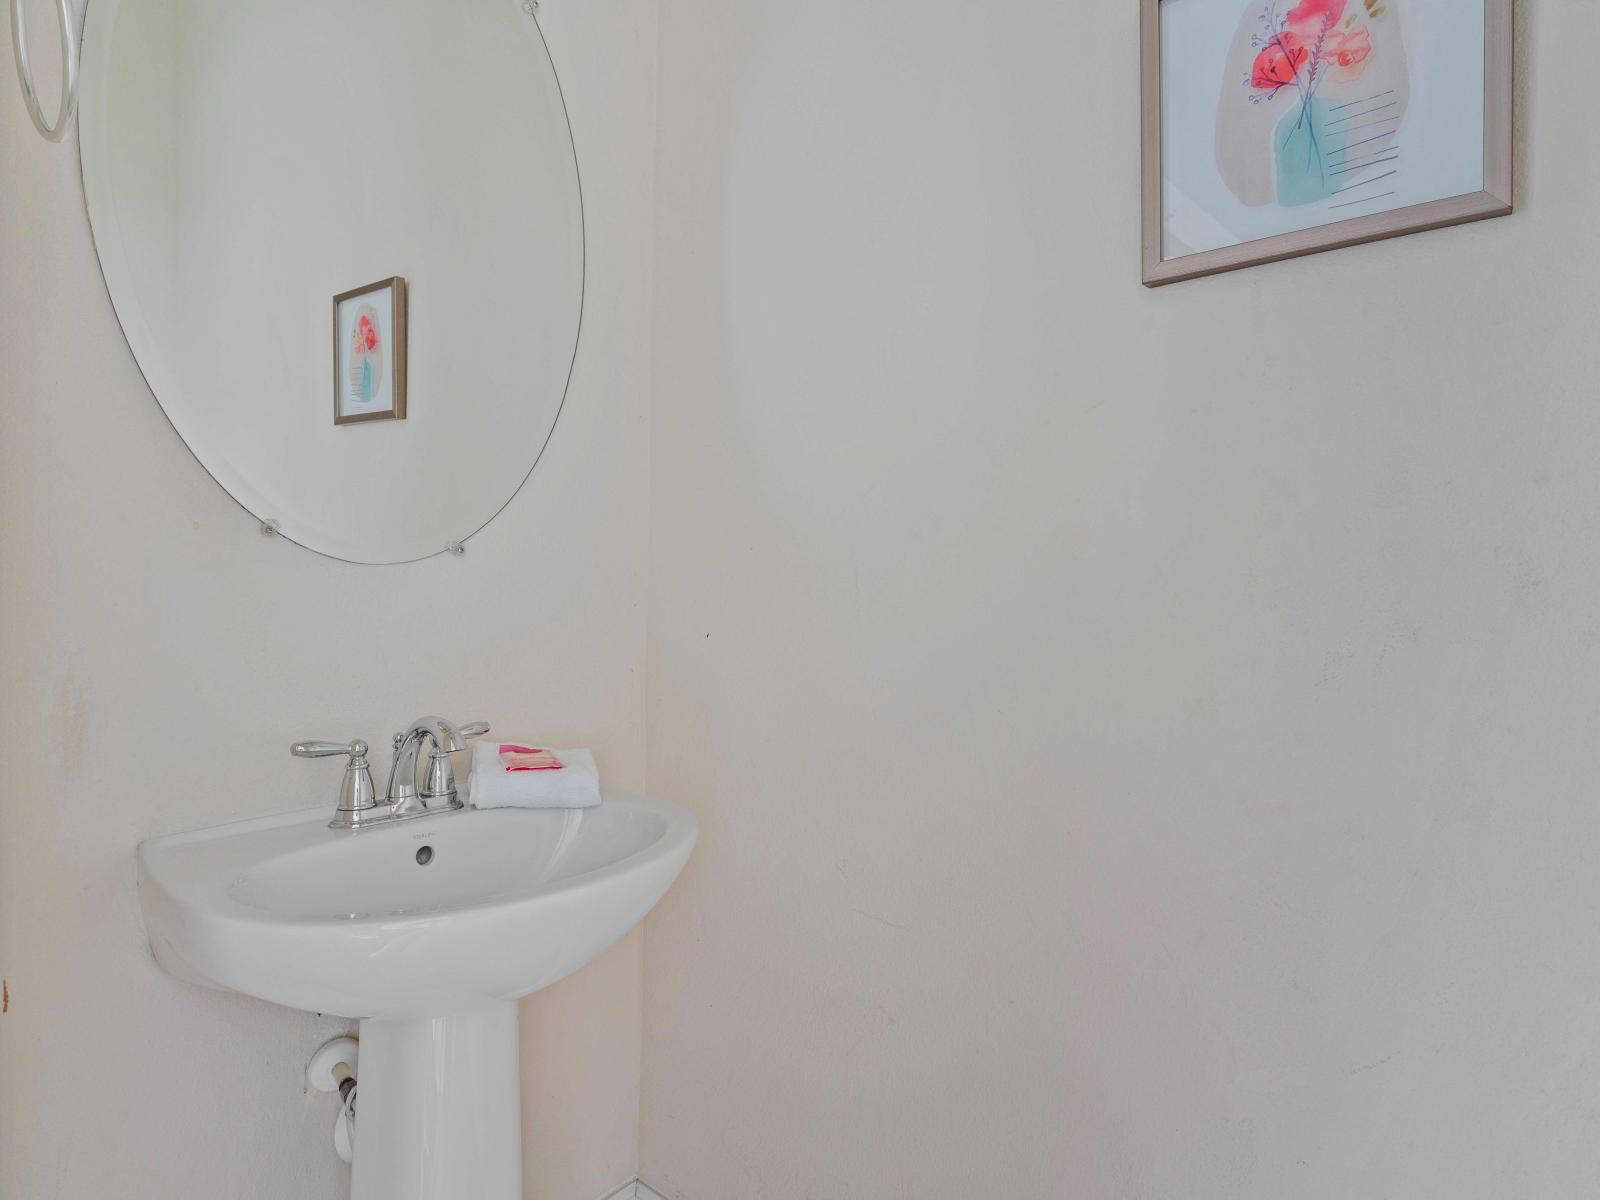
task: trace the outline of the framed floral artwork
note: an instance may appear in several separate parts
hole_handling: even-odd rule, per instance
[[[1142,0],[1143,170],[1143,281],[1152,286],[1450,225],[1506,215],[1512,211],[1512,0]]]
[[[407,284],[404,278],[394,277],[334,297],[334,421],[336,425],[406,419]]]

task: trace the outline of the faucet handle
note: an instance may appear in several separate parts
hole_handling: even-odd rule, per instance
[[[365,741],[357,739],[346,744],[323,741],[310,741],[293,743],[290,754],[303,758],[320,758],[344,755],[349,757],[349,762],[339,790],[337,809],[329,828],[341,830],[352,830],[365,827],[380,816],[374,783],[366,756],[369,748]]]
[[[445,722],[440,725],[446,740],[437,742],[429,758],[426,781],[421,797],[425,805],[433,808],[436,802],[441,802],[450,809],[459,809],[464,805],[458,794],[451,757],[467,748],[467,741],[487,734],[491,729],[487,721],[476,721],[460,726],[455,726]]]
[[[365,757],[369,748],[364,741],[358,739],[350,743],[338,743],[326,741],[308,741],[293,743],[290,751],[293,756],[303,758],[319,758],[343,755],[353,757]]]

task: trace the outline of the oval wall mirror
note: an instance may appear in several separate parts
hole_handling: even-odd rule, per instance
[[[541,456],[565,400],[584,304],[584,225],[576,156],[560,86],[536,20],[522,0],[90,0],[84,34],[80,134],[84,192],[107,285],[126,338],[157,400],[198,461],[250,513],[302,546],[352,563],[397,563],[429,557],[465,541],[509,504]]]

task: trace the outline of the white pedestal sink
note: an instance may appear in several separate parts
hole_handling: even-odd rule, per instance
[[[585,811],[465,810],[341,834],[328,829],[326,808],[145,841],[138,851],[140,902],[155,957],[166,970],[182,979],[310,1011],[360,1018],[361,1050],[353,1196],[355,1200],[516,1200],[522,1193],[516,1000],[574,972],[620,938],[653,907],[681,871],[698,836],[694,817],[675,805],[610,791],[601,807]]]

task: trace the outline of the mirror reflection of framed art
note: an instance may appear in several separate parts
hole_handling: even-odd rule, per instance
[[[1143,280],[1149,287],[1512,212],[1512,0],[1141,0],[1143,117]]]
[[[405,278],[394,277],[334,297],[334,424],[339,425],[406,418],[407,286]]]

